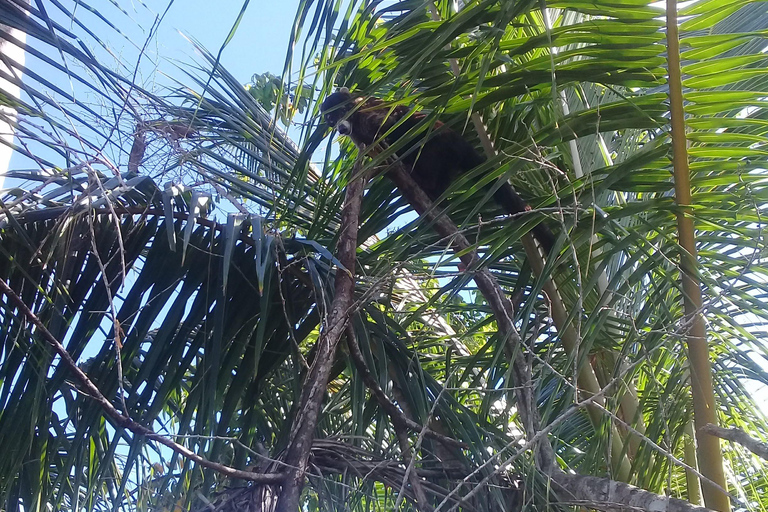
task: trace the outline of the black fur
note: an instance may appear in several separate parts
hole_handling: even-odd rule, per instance
[[[482,164],[485,160],[462,136],[438,121],[432,127],[432,131],[426,141],[421,137],[410,137],[409,142],[397,149],[403,164],[417,183],[432,200],[438,199],[458,176]],[[381,139],[389,145],[393,145],[412,129],[418,126],[425,116],[419,113],[409,115],[409,108],[402,106],[389,106],[377,98],[361,99],[353,97],[349,91],[343,88],[326,98],[320,108],[326,123],[337,130],[340,134],[349,136],[356,144],[368,146]],[[530,211],[530,207],[507,182],[494,192],[494,199],[507,213],[514,214]],[[552,232],[541,222],[532,229],[533,233],[548,253],[553,248],[555,238]]]

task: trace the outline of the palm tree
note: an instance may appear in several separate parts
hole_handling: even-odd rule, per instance
[[[351,3],[343,14],[336,2],[301,3],[291,45],[306,51],[288,57],[281,95],[299,99],[316,90],[320,99],[337,86],[425,110],[488,152],[488,163],[454,183],[440,206],[452,223],[424,207],[381,173],[370,181],[359,215],[358,248],[351,265],[335,248],[349,221],[341,206],[348,183],[385,164],[399,186],[392,148],[364,161],[349,142],[317,151],[328,130],[318,124],[317,103],[306,111],[295,144],[273,119],[296,119],[292,101],[274,100],[279,113],[265,110],[257,82],[247,91],[207,52],[176,88],[162,95],[105,66],[68,31],[35,6],[23,17],[14,2],[0,8],[29,39],[29,51],[62,58],[45,60],[49,74],[26,74],[19,114],[19,150],[40,168],[8,173],[29,182],[4,199],[0,231],[0,447],[0,489],[6,508],[244,508],[291,510],[288,489],[306,509],[396,508],[490,510],[573,506],[615,508],[589,492],[611,484],[616,502],[644,509],[657,494],[670,496],[724,510],[722,486],[736,507],[767,509],[765,464],[737,444],[721,446],[729,478],[718,481],[716,458],[696,458],[712,439],[699,431],[702,366],[694,364],[690,326],[704,318],[715,404],[703,402],[719,423],[762,436],[767,423],[747,383],[765,384],[765,290],[762,226],[765,156],[765,5],[700,2],[679,11],[683,80],[666,68],[678,52],[667,40],[663,10],[648,2],[519,3],[480,1],[456,9],[452,2]],[[485,188],[503,176],[523,194],[536,211],[512,218],[499,216]],[[354,276],[345,340],[331,339],[337,282]],[[560,234],[555,253],[541,257],[526,232],[542,219]],[[55,86],[58,72],[91,91],[104,108]],[[680,148],[687,146],[692,207],[680,198]],[[496,283],[516,301],[510,323],[488,293]],[[676,232],[691,219],[697,259]],[[469,244],[455,256],[454,223]],[[310,443],[300,446],[295,431],[309,425]],[[628,499],[626,483],[651,491]],[[319,384],[322,394],[302,399],[302,390]],[[321,383],[312,376],[321,365],[328,370]],[[675,100],[675,81],[685,95]]]

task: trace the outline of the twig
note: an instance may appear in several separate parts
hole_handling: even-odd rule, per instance
[[[364,383],[375,397],[384,411],[389,416],[398,441],[404,462],[407,468],[412,464],[413,452],[409,444],[407,432],[409,428],[420,431],[428,431],[426,427],[421,427],[415,422],[406,417],[385,394],[370,372],[361,353],[352,322],[347,327],[347,344],[350,355],[358,371],[361,375]],[[431,510],[419,476],[416,471],[406,472],[408,480],[411,484],[416,500],[417,509]]]
[[[452,447],[467,448],[467,444],[438,433],[433,430],[423,426],[407,417],[389,398],[384,392],[372,375],[365,361],[354,332],[351,326],[347,330],[347,344],[351,358],[362,378],[364,383],[368,388],[377,400],[382,408],[390,418],[395,429],[400,428],[406,428],[418,432],[425,431],[425,436],[436,440],[448,446]]]
[[[279,473],[257,473],[241,470],[208,460],[171,440],[138,423],[126,415],[120,413],[80,368],[62,344],[50,333],[42,322],[4,280],[0,277],[0,290],[21,312],[36,328],[39,333],[58,355],[87,394],[100,405],[107,415],[113,419],[119,426],[157,442],[204,467],[212,469],[226,476],[266,484],[278,484],[284,479],[284,475]]]
[[[720,427],[710,423],[698,430],[700,432],[712,435],[741,445],[745,447],[755,454],[764,459],[768,460],[768,444],[752,437],[740,428],[731,428],[731,429]]]
[[[407,429],[401,424],[392,423],[400,448],[403,459],[406,469],[398,494],[395,510],[399,510],[401,501],[405,496],[405,486],[406,482],[410,483],[415,497],[417,510],[423,510],[431,512],[433,509],[428,500],[420,478],[417,472],[413,470],[417,447],[412,448],[409,443]]]
[[[94,228],[93,217],[88,217],[88,223],[93,256],[99,267],[108,301],[113,325],[117,375],[118,381],[118,388],[123,414],[127,416],[129,413],[125,400],[124,379],[122,363],[122,352],[124,332],[120,323],[115,306],[111,287],[112,283],[109,280],[108,273],[100,255]],[[117,232],[119,237],[121,232]]]

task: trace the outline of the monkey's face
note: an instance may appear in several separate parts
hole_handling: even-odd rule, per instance
[[[337,130],[339,134],[348,136],[352,134],[352,125],[351,118],[354,113],[351,113],[355,105],[352,96],[346,88],[342,88],[327,97],[320,107],[321,112],[326,123]]]

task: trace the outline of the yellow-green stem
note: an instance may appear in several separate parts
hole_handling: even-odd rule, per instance
[[[709,423],[717,424],[716,408],[704,319],[702,313],[702,296],[697,271],[697,255],[693,220],[690,207],[692,205],[683,102],[676,0],[667,0],[667,40],[669,91],[675,189],[675,198],[679,208],[677,213],[680,246],[684,249],[681,256],[681,269],[684,298],[685,321],[689,327],[686,336],[691,373],[691,385],[694,408],[694,421],[699,470],[710,481],[702,480],[701,485],[705,506],[710,509],[725,512],[730,510],[729,497],[715,485],[726,489],[719,438],[700,432],[700,428]]]
[[[688,421],[685,428],[684,443],[684,462],[689,466],[693,468],[698,467],[695,443],[694,439],[695,435],[692,421]],[[691,470],[686,470],[686,479],[688,494],[688,501],[694,504],[698,505],[702,504],[701,488],[698,476]]]
[[[549,299],[549,305],[553,322],[557,328],[560,340],[567,354],[574,359],[574,364],[579,365],[576,383],[581,392],[578,397],[580,401],[600,392],[601,388],[594,370],[589,361],[579,362],[579,338],[573,323],[568,321],[569,313],[554,280],[548,278],[543,285],[543,289]],[[612,477],[619,481],[628,482],[631,474],[631,464],[627,456],[624,446],[625,439],[615,425],[611,425],[612,440],[611,445],[611,465],[614,472]],[[523,245],[525,249],[529,264],[536,275],[541,275],[544,270],[544,262],[531,234],[526,234],[523,239]],[[604,420],[603,414],[599,407],[588,406],[587,411],[596,428]],[[595,401],[601,406],[605,406],[605,400],[601,397]]]

